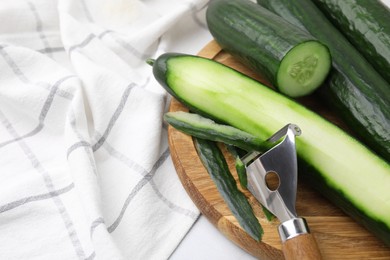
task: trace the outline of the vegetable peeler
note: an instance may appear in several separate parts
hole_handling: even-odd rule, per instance
[[[320,252],[314,238],[310,233],[307,223],[305,219],[297,216],[295,207],[297,184],[297,159],[295,143],[295,136],[301,135],[301,130],[297,125],[289,124],[282,128],[269,138],[266,142],[275,145],[264,153],[256,152],[251,152],[242,157],[242,161],[246,167],[248,182],[248,189],[257,200],[266,208],[280,220],[281,224],[277,227],[282,244],[283,253],[286,259],[311,259],[309,260],[321,259]]]

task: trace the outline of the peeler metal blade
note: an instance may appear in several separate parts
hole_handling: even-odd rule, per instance
[[[241,159],[246,166],[248,181],[248,189],[258,201],[277,217],[282,222],[290,219],[296,217],[295,205],[297,184],[297,161],[295,145],[295,136],[300,135],[302,130],[296,125],[292,124],[288,124],[270,137],[267,141],[273,144],[276,143],[271,149],[262,154],[258,152],[250,152]],[[278,178],[278,187],[272,191],[268,186],[266,180],[271,173]]]
[[[300,128],[296,125],[292,124],[288,124],[270,137],[267,141],[274,146],[264,153],[255,152],[251,152],[241,158],[246,167],[248,183],[248,189],[258,201],[279,219],[281,223],[278,227],[279,236],[282,242],[283,253],[286,260],[304,260],[321,259],[321,253],[314,238],[310,233],[305,219],[298,217],[295,208],[297,185],[297,157],[295,143],[295,137],[301,134]],[[267,181],[267,175],[272,175],[277,177],[277,186],[271,186]]]

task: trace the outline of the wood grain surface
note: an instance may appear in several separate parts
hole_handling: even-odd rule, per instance
[[[281,243],[277,232],[278,220],[268,221],[265,217],[260,206],[251,194],[247,191],[243,190],[254,210],[264,230],[264,235],[261,242],[257,242],[245,233],[229,210],[201,162],[196,152],[192,138],[169,126],[168,133],[169,143],[172,159],[179,177],[188,194],[202,213],[222,234],[255,257],[263,259],[283,259]],[[390,248],[386,246],[369,232],[301,181],[298,185],[296,208],[298,215],[306,219],[311,231],[317,242],[322,255],[323,259],[390,259]],[[248,69],[222,50],[213,40],[200,51],[198,55],[215,60],[244,73],[268,85],[268,83]],[[322,106],[312,97],[299,100],[336,124],[342,125],[341,121]],[[188,109],[173,98],[170,105],[170,111],[188,111]],[[233,160],[225,150],[229,166],[238,183],[238,178],[234,168]]]

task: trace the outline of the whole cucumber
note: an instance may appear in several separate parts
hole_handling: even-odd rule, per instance
[[[380,156],[390,162],[390,85],[334,26],[311,0],[301,0],[297,1],[283,0],[257,0],[258,4],[274,12],[293,24],[307,31],[327,45],[331,52],[333,63],[333,68],[325,83],[324,87],[321,87],[319,92],[321,96],[325,101],[343,120],[354,132],[359,139]]]
[[[368,62],[372,64],[375,69],[381,74],[383,78],[390,82],[390,9],[379,0],[373,0],[369,1],[365,0],[313,0],[321,10],[331,21],[347,38],[355,47],[358,51],[364,55]]]

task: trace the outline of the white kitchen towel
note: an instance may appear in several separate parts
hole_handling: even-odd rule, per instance
[[[154,80],[150,66],[145,63],[145,59],[170,51],[195,54],[211,39],[204,18],[208,0],[2,0],[0,8],[0,259],[167,259],[183,238],[199,214],[180,183],[172,164],[167,143],[167,131],[161,118],[167,106],[167,94]]]

